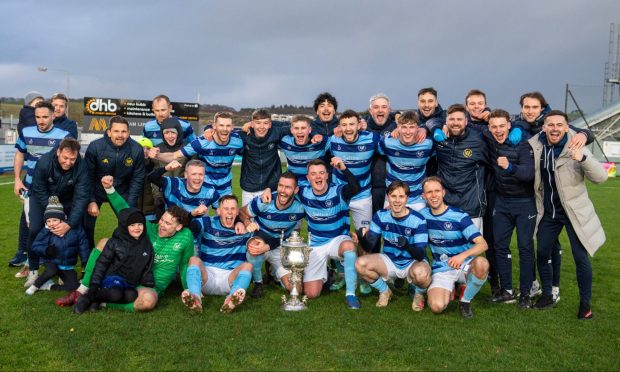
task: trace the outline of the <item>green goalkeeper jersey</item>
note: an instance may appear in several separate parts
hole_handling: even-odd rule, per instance
[[[193,236],[191,232],[188,228],[184,228],[179,231],[170,237],[160,237],[158,234],[158,226],[156,223],[146,222],[147,235],[153,247],[154,255],[154,260],[153,271],[155,282],[155,290],[160,296],[175,278],[177,272],[180,272],[183,288],[187,288],[186,279],[186,271],[190,257],[194,254]],[[111,206],[117,214],[123,209],[127,208],[128,204],[118,192],[114,191],[107,194]]]

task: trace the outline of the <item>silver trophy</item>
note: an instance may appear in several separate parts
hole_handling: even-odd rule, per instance
[[[293,231],[290,237],[286,241],[281,237],[280,248],[281,261],[283,267],[291,271],[290,281],[292,288],[290,292],[290,298],[287,300],[286,294],[282,296],[282,309],[286,311],[298,311],[307,309],[307,297],[303,296],[301,300],[299,299],[298,284],[302,282],[304,268],[308,265],[311,248],[304,241],[297,231]]]

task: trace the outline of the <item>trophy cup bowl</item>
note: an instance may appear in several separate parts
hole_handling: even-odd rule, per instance
[[[292,288],[290,292],[290,297],[288,301],[285,295],[282,296],[282,309],[286,311],[298,311],[308,309],[306,304],[307,298],[304,296],[300,301],[297,287],[302,281],[304,268],[308,265],[311,248],[304,241],[297,231],[293,231],[290,237],[286,240],[281,239],[280,251],[282,266],[291,272],[291,276],[290,281]]]

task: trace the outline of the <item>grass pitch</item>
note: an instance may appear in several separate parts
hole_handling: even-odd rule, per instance
[[[361,298],[362,308],[357,311],[348,310],[344,303],[344,291],[325,294],[309,303],[309,311],[288,313],[278,309],[282,290],[272,285],[267,287],[265,296],[257,301],[250,298],[233,314],[225,315],[218,312],[224,297],[207,297],[204,303],[205,311],[199,315],[192,314],[180,303],[180,286],[172,286],[152,313],[136,314],[109,310],[79,315],[54,305],[53,301],[61,293],[39,292],[30,298],[24,295],[23,281],[13,277],[17,269],[4,267],[0,272],[0,369],[9,370],[362,370],[618,370],[620,366],[620,290],[618,273],[620,268],[620,214],[617,210],[620,192],[620,179],[610,179],[606,184],[588,187],[607,234],[607,242],[592,260],[594,272],[592,306],[596,318],[591,321],[577,321],[578,295],[573,262],[565,233],[561,237],[564,254],[562,269],[561,300],[555,309],[544,311],[518,311],[515,305],[491,305],[486,302],[490,290],[487,284],[472,303],[476,317],[468,321],[461,318],[455,302],[441,315],[434,315],[427,309],[420,313],[411,311],[409,298],[404,294],[397,295],[386,309],[375,308],[376,294]],[[0,177],[0,256],[5,264],[15,252],[21,204],[12,193],[11,177]],[[106,205],[98,222],[97,237],[109,236],[116,224],[110,208]],[[516,267],[513,278],[518,278]]]

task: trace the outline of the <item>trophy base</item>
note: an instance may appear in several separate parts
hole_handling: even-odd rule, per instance
[[[298,311],[307,310],[307,305],[304,303],[299,301],[295,303],[283,303],[281,306],[282,310],[289,311]]]

